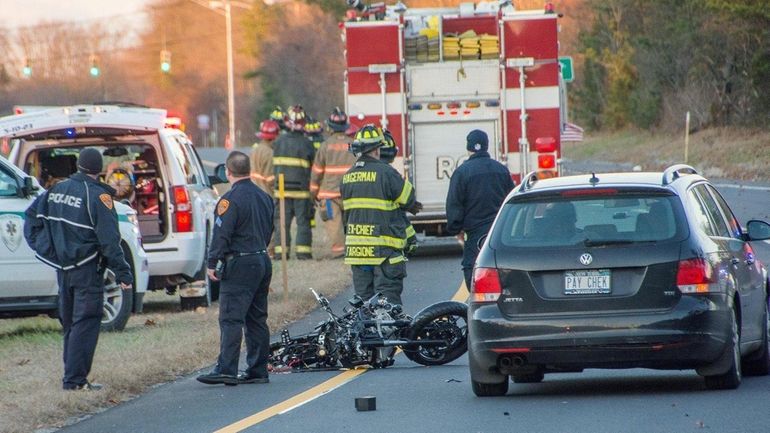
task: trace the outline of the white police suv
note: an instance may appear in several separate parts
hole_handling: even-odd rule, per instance
[[[41,314],[56,315],[58,291],[55,270],[37,260],[24,239],[23,232],[24,212],[43,190],[35,178],[27,175],[4,158],[0,157],[0,251],[0,317],[17,317]],[[113,272],[107,268],[105,272],[105,297],[102,322],[102,330],[119,330],[123,329],[132,311],[140,311],[144,294],[147,289],[149,276],[147,256],[142,247],[136,212],[124,204],[116,203],[122,241],[121,246],[134,275],[135,283],[131,292],[121,290]]]
[[[81,105],[66,107],[52,107],[0,118],[0,136],[10,137],[13,144],[9,160],[24,171],[35,177],[44,188],[74,173],[79,152],[86,147],[97,148],[103,154],[104,170],[100,178],[116,190],[115,200],[129,204],[136,212],[144,247],[149,259],[150,282],[148,289],[180,294],[182,307],[187,309],[208,304],[218,298],[218,284],[208,281],[206,273],[206,257],[218,195],[212,186],[218,178],[208,176],[189,138],[180,130],[166,127],[166,110],[130,105]]]

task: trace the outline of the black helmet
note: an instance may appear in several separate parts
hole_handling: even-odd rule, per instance
[[[380,160],[389,164],[393,162],[398,152],[398,148],[392,135],[389,130],[385,129],[383,132],[383,139],[384,143],[380,149]]]
[[[357,131],[354,141],[350,144],[350,151],[357,157],[376,149],[384,144],[382,131],[373,124],[367,124]]]
[[[335,107],[334,111],[330,115],[326,122],[327,126],[334,132],[340,133],[344,133],[347,129],[349,125],[348,122],[348,116],[339,107]]]

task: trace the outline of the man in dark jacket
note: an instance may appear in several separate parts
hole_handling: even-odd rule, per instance
[[[116,212],[112,198],[115,191],[108,186],[99,182],[96,178],[102,170],[102,157],[97,149],[88,148],[81,151],[77,163],[79,172],[40,195],[26,211],[25,238],[40,260],[56,269],[59,288],[59,317],[63,328],[64,342],[63,358],[64,364],[63,389],[68,390],[99,390],[102,385],[89,383],[87,377],[90,371],[99,334],[104,298],[104,277],[105,263],[114,273],[123,290],[130,289],[133,283],[133,276],[120,246],[121,239]]]
[[[486,133],[480,130],[472,130],[467,137],[467,150],[472,153],[468,160],[455,170],[451,178],[446,202],[447,232],[453,234],[465,233],[465,239],[462,265],[466,286],[470,290],[473,266],[479,250],[477,243],[488,231],[504,199],[514,186],[510,173],[506,167],[491,158],[488,152],[488,138]]]
[[[268,303],[268,292],[272,274],[272,266],[266,250],[272,234],[274,207],[271,197],[250,181],[249,157],[245,153],[234,151],[226,159],[226,174],[232,187],[218,202],[215,213],[215,224],[208,256],[208,275],[214,281],[221,279],[219,320],[220,328],[220,353],[214,370],[197,378],[201,383],[233,385],[241,383],[265,383],[269,382],[267,367],[269,344],[269,329],[267,325]],[[247,370],[238,376],[239,356],[245,328]],[[223,264],[224,270],[216,271],[218,262]]]

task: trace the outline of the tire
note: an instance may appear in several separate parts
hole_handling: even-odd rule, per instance
[[[467,350],[467,305],[459,302],[451,301],[445,301],[430,306],[417,313],[410,326],[407,336],[409,340],[432,339],[444,339],[450,342],[448,346],[415,346],[404,349],[404,353],[410,360],[425,366],[441,365],[451,362],[463,355]]]
[[[731,341],[727,351],[732,352],[731,365],[727,372],[718,375],[704,376],[705,384],[708,389],[714,390],[735,389],[740,385],[742,376],[741,365],[740,342],[740,335],[737,322],[735,310],[731,309]]]
[[[743,374],[747,376],[764,376],[770,374],[770,344],[767,342],[770,335],[769,327],[770,329],[770,316],[768,313],[768,299],[765,299],[764,306],[762,337],[761,335],[762,342],[761,347],[753,354],[743,362],[742,369]]]
[[[539,383],[543,381],[544,377],[544,372],[539,368],[537,372],[518,375],[512,375],[512,379],[514,383],[520,384],[531,383]]]
[[[123,290],[117,282],[113,271],[107,268],[104,273],[104,283],[105,289],[102,319],[100,329],[105,332],[119,331],[123,330],[131,314],[132,310],[134,295],[134,289],[130,290]],[[132,257],[129,250],[124,247],[124,253],[135,280],[136,278]]]
[[[472,384],[472,388],[475,395],[479,397],[489,397],[504,396],[507,392],[509,383],[506,376],[506,380],[504,382],[500,383],[487,384],[478,382],[471,380]]]

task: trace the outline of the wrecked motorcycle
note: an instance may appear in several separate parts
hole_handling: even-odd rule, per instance
[[[321,308],[327,313],[328,318],[316,326],[313,332],[292,337],[287,329],[282,330],[280,341],[270,344],[269,365],[273,371],[288,370],[309,370],[347,368],[365,365],[375,368],[384,368],[393,364],[396,350],[400,348],[411,361],[427,366],[446,364],[462,356],[467,351],[467,305],[459,302],[445,301],[428,306],[411,318],[404,314],[400,305],[389,303],[383,295],[377,294],[367,301],[357,296],[348,301],[349,305],[343,309],[343,314],[338,316],[332,311],[328,299],[310,288]]]

